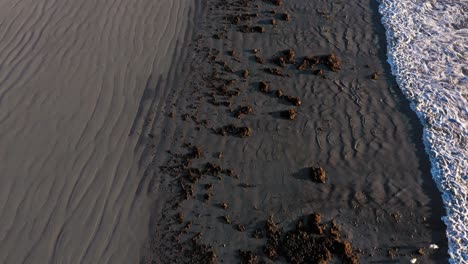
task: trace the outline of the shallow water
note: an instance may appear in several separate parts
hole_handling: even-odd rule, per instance
[[[433,177],[442,193],[447,212],[444,222],[447,226],[447,235],[449,239],[449,251],[452,263],[464,263],[468,261],[468,123],[468,67],[467,63],[468,53],[468,2],[461,0],[427,1],[390,0],[381,0],[380,12],[383,16],[382,21],[387,30],[389,60],[400,87],[411,102],[424,127],[424,142],[431,159]]]

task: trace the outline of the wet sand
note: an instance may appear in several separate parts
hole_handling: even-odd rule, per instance
[[[2,1],[0,11],[0,169],[0,242],[0,263],[135,263],[140,259],[143,245],[148,233],[149,204],[148,195],[139,195],[143,172],[140,165],[142,151],[139,142],[144,121],[141,117],[148,94],[144,93],[150,85],[168,74],[172,60],[178,57],[177,46],[183,38],[192,13],[193,2],[184,0],[134,1]]]
[[[444,214],[440,194],[430,176],[430,164],[422,143],[420,124],[397,86],[386,61],[385,36],[375,1],[341,2],[288,0],[282,5],[275,5],[274,1],[230,1],[210,0],[196,3],[195,19],[190,31],[191,45],[181,48],[181,55],[164,82],[158,84],[147,118],[145,156],[147,191],[153,198],[149,238],[143,263],[203,263],[216,262],[235,263],[240,261],[291,262],[285,246],[277,246],[279,256],[271,256],[268,246],[271,236],[265,224],[270,219],[286,231],[293,230],[299,219],[318,212],[325,223],[333,220],[339,228],[339,239],[350,243],[360,263],[400,263],[415,258],[422,263],[442,263],[447,261],[447,242],[444,225],[440,219]],[[311,168],[323,168],[327,176],[324,184],[311,178]],[[340,61],[340,68],[327,63],[326,56],[334,53]],[[429,244],[438,244],[439,250],[429,250]],[[284,50],[294,50],[295,58],[291,58]],[[305,59],[310,66],[299,67]],[[291,116],[290,108],[298,112]],[[335,258],[342,257],[332,252]]]

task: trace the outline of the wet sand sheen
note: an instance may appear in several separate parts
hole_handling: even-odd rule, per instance
[[[172,60],[177,58],[177,43],[183,40],[194,2],[184,0],[136,1],[3,1],[0,10],[0,143],[1,198],[0,231],[0,263],[130,263],[138,261],[142,245],[147,236],[148,208],[147,196],[138,194],[142,174],[140,167],[139,129],[143,126],[142,112],[148,111],[144,104],[144,91],[148,91],[161,77],[168,74]]]
[[[150,248],[154,252],[143,261],[160,263],[184,262],[181,252],[191,248],[191,239],[212,247],[196,249],[206,255],[213,249],[218,259],[228,263],[239,262],[239,250],[251,250],[262,259],[266,259],[264,250],[265,240],[253,238],[253,234],[271,216],[289,231],[304,214],[320,213],[325,220],[336,219],[347,238],[359,252],[361,262],[406,262],[415,257],[426,263],[440,263],[447,260],[445,228],[440,218],[444,213],[439,193],[431,178],[429,161],[422,144],[420,124],[397,86],[386,62],[385,37],[375,1],[343,2],[289,0],[279,7],[264,1],[227,1],[213,0],[197,4],[192,49],[193,57],[173,68],[189,74],[168,82],[176,89],[176,96],[166,103],[165,119],[147,127],[155,151],[147,151],[155,156],[147,173],[153,177],[149,188],[156,198],[150,226]],[[298,63],[303,57],[336,53],[342,61],[341,71],[335,72],[321,67],[327,78],[317,75],[311,70],[299,71],[293,63],[282,68],[272,59],[286,49],[294,49]],[[299,96],[302,101],[295,120],[285,120],[280,113],[294,106],[274,95],[278,89],[291,96]],[[316,184],[309,179],[308,167],[323,166],[329,175],[326,184]],[[230,99],[222,98],[215,80],[218,76],[225,80],[235,79],[236,83],[227,85],[228,91],[222,90],[222,94],[237,91]],[[221,136],[219,128],[230,124],[251,129],[228,135],[236,127],[228,127],[226,136]],[[248,27],[237,27],[230,18],[242,13],[254,15],[240,23]],[[232,111],[243,105],[249,105],[254,110],[238,119]],[[213,168],[207,169],[207,162],[220,165],[220,169],[232,169],[234,173],[213,173]],[[276,76],[265,72],[264,68],[278,68],[292,77]],[[272,93],[266,94],[259,89],[259,83],[264,80],[269,83]],[[187,159],[193,146],[200,146],[200,155]],[[431,242],[440,246],[438,251],[426,250]],[[184,177],[195,177],[194,183],[184,185]],[[289,13],[291,21],[281,20],[282,13]],[[243,33],[239,31],[264,31],[264,33]],[[255,55],[261,56],[265,63],[261,65]],[[423,256],[417,252],[422,248],[427,253]],[[171,151],[164,154],[161,149]]]

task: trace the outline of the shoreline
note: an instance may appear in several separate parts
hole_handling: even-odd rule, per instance
[[[387,63],[385,35],[377,10],[378,4],[371,1],[365,6],[349,3],[328,4],[322,1],[313,4],[287,0],[282,7],[266,2],[235,1],[229,4],[210,0],[203,7],[197,2],[192,44],[194,56],[192,61],[181,61],[190,74],[174,82],[174,87],[186,84],[176,98],[167,103],[164,122],[171,129],[163,145],[157,144],[158,149],[168,149],[170,153],[158,153],[151,166],[152,192],[157,201],[153,211],[149,247],[151,252],[141,262],[180,260],[188,252],[202,261],[211,261],[214,255],[220,260],[231,262],[244,258],[269,260],[264,250],[268,232],[264,238],[251,238],[271,217],[287,231],[293,230],[296,220],[318,212],[327,221],[335,220],[342,233],[339,238],[348,240],[361,261],[408,261],[414,257],[427,264],[447,261],[445,227],[440,218],[444,213],[440,195],[430,175],[430,165],[421,140],[422,128],[398,87]],[[339,70],[334,71],[324,63],[302,70],[296,68],[305,57],[327,55],[335,52],[342,64]],[[328,178],[324,185],[310,181],[309,167],[324,167]],[[295,58],[283,65],[277,59],[287,49],[294,50]],[[297,111],[293,120],[284,120],[283,112],[290,109]],[[272,91],[266,94],[257,89],[263,80]],[[432,251],[427,247],[435,242],[440,250]],[[292,102],[289,97],[300,97],[301,105]],[[240,22],[231,22],[240,13],[254,15],[240,16]],[[283,261],[291,256],[281,255],[284,250],[277,248]],[[152,130],[149,134],[156,138],[163,136]],[[284,94],[279,99],[276,93],[279,88]],[[220,92],[219,84],[225,81],[225,87]]]
[[[462,2],[444,3],[435,10],[432,5],[417,4],[407,2],[393,3],[389,1],[382,1],[379,11],[386,29],[387,38],[391,39],[388,45],[388,61],[405,96],[411,104],[411,108],[417,115],[424,129],[422,138],[432,166],[432,177],[441,192],[446,212],[443,220],[447,227],[446,233],[449,241],[449,263],[468,261],[468,257],[465,253],[468,247],[468,241],[464,231],[467,215],[465,206],[468,195],[467,189],[462,179],[466,173],[465,142],[466,137],[464,105],[466,105],[462,88],[464,83],[463,64],[463,51],[458,51],[457,46],[464,42],[463,35],[458,32],[464,29],[458,25],[463,17],[463,7]],[[443,17],[454,28],[438,25],[428,25],[428,19],[442,21]],[[407,23],[403,17],[413,14],[418,14],[412,23]],[[397,43],[406,35],[412,35],[411,43]],[[433,62],[431,58],[446,57],[443,61]],[[418,65],[431,65],[427,68],[418,69]],[[445,68],[454,68],[449,72],[444,72]],[[440,110],[444,111],[442,115],[434,113]],[[416,29],[413,25],[417,25],[425,30]],[[446,50],[456,50],[452,53],[446,53]],[[429,26],[431,32],[426,31]],[[428,45],[428,41],[435,44]],[[405,55],[404,59],[398,58]],[[427,90],[428,85],[432,88]]]

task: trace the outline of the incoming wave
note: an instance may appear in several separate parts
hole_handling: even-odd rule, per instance
[[[427,0],[381,0],[379,10],[383,17],[382,21],[387,30],[388,52],[389,62],[400,86],[424,125],[424,142],[432,164],[432,175],[442,193],[448,216],[443,219],[446,225],[449,244],[450,263],[468,263],[468,117],[468,70],[467,65],[468,49],[466,43],[468,43],[468,2],[463,0],[445,0],[441,1]]]

